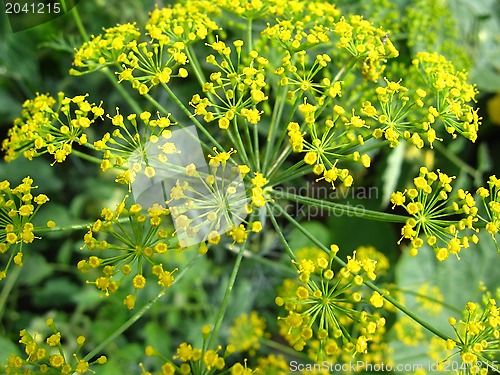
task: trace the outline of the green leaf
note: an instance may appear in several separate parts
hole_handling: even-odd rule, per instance
[[[65,278],[59,277],[60,278],[54,277],[47,281],[45,285],[36,293],[34,293],[34,302],[37,306],[54,308],[68,305],[74,295],[78,293],[80,286],[72,282]]]
[[[63,187],[63,182],[55,175],[54,170],[47,161],[42,158],[36,158],[30,161],[21,156],[10,163],[0,163],[0,176],[9,176],[9,180],[12,185],[19,184],[27,175],[34,179],[34,185],[39,187],[31,193],[35,194],[42,193],[46,194],[50,197],[51,193],[59,192]]]
[[[88,310],[92,309],[96,307],[103,302],[102,294],[95,286],[91,285],[83,288],[76,294],[71,298],[74,303],[80,306],[84,310]]]
[[[34,286],[38,284],[49,276],[53,274],[54,269],[53,265],[49,264],[43,256],[39,254],[35,253],[30,253],[25,256],[24,264],[19,282],[19,283],[24,284],[30,286]]]

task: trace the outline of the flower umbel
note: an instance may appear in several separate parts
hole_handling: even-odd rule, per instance
[[[391,195],[391,202],[396,206],[402,206],[413,217],[407,220],[405,225],[401,230],[401,240],[406,239],[411,241],[410,255],[416,255],[425,242],[419,237],[422,232],[425,236],[428,244],[435,250],[437,259],[443,262],[451,253],[458,257],[461,249],[469,247],[470,242],[477,243],[478,239],[474,225],[478,221],[477,214],[478,210],[474,198],[470,193],[460,189],[453,193],[451,183],[455,177],[451,177],[439,171],[435,172],[429,172],[426,167],[421,167],[419,176],[413,179],[414,187],[402,192],[396,192]]]
[[[341,356],[346,353],[354,354],[359,353],[365,353],[368,349],[368,343],[377,330],[383,328],[386,320],[360,307],[370,303],[360,287],[363,283],[364,278],[372,280],[376,278],[374,271],[376,266],[375,262],[367,258],[362,261],[356,259],[356,254],[348,257],[346,266],[339,269],[334,269],[334,257],[338,250],[337,245],[332,245],[330,257],[318,249],[316,259],[300,258],[296,265],[299,276],[299,282],[291,281],[286,283],[276,300],[277,305],[284,307],[288,315],[279,319],[283,335],[296,350],[302,351],[309,341],[319,341],[318,359],[326,357],[333,358]],[[356,332],[350,330],[355,322]],[[378,302],[370,304],[377,306]]]
[[[10,250],[10,255],[8,260],[4,269],[0,271],[0,280],[6,277],[8,270],[13,261],[16,265],[23,266],[23,246],[31,243],[37,238],[34,234],[35,227],[32,222],[33,218],[36,214],[41,206],[49,200],[45,194],[40,194],[33,197],[32,192],[37,187],[33,185],[33,180],[29,177],[25,177],[20,185],[11,189],[9,181],[5,180],[0,183],[0,255],[6,254]]]

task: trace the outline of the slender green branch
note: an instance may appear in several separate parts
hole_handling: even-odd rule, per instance
[[[392,214],[370,210],[363,208],[365,207],[355,206],[348,204],[344,204],[336,203],[314,198],[307,197],[283,191],[274,190],[270,192],[275,199],[284,199],[325,209],[335,213],[358,217],[378,221],[400,223],[405,222],[409,217],[402,215]]]
[[[212,347],[214,341],[217,336],[223,321],[229,301],[242,260],[245,248],[246,241],[242,243],[242,244],[237,257],[225,292],[218,315],[216,321],[213,331],[211,333],[206,345],[206,349]]]
[[[250,53],[253,49],[253,35],[252,31],[253,27],[253,19],[249,18],[247,21],[247,39],[248,53]]]
[[[0,294],[0,323],[2,320],[3,314],[5,310],[5,306],[7,301],[7,299],[18,278],[21,272],[22,268],[18,266],[13,269],[9,274],[7,279],[4,284],[2,290]]]
[[[292,108],[289,112],[289,114],[285,122],[280,125],[282,130],[279,138],[277,142],[276,141],[276,146],[270,144],[266,145],[273,148],[271,155],[277,155],[280,148],[284,141],[285,137],[287,134],[287,128],[297,110],[303,95],[297,95],[294,103]],[[287,144],[286,148],[283,151],[272,166],[267,172],[266,175],[270,176],[273,172],[288,155],[291,149],[290,144]]]
[[[115,76],[108,67],[106,67],[100,70],[103,72],[113,85],[135,113],[140,114],[143,110],[136,100],[132,97],[128,91],[118,82]]]
[[[470,166],[466,163],[459,157],[455,154],[451,152],[439,142],[434,142],[433,147],[450,161],[471,176],[477,181],[480,181],[482,176],[480,171],[477,170]]]
[[[254,148],[254,146],[251,139],[249,129],[249,125],[247,121],[243,119],[243,124],[244,134],[247,141],[249,153],[249,157],[255,170],[260,170],[259,166],[257,162],[258,155],[256,155]],[[238,133],[238,137],[240,137],[239,131]]]
[[[210,133],[196,118],[180,100],[170,88],[168,85],[162,83],[162,86],[167,92],[171,98],[178,106],[194,123],[198,129],[200,131],[219,149],[223,151],[225,149],[220,144]]]
[[[76,5],[72,8],[71,12],[72,14],[78,29],[82,37],[85,41],[88,41],[89,39],[88,35],[83,24],[81,19],[79,15],[78,8],[77,10],[78,5]]]
[[[383,290],[370,281],[364,279],[363,283],[373,290],[378,292],[385,299],[392,304],[402,312],[422,326],[431,332],[444,340],[449,340],[448,336],[440,331],[411,311],[393,297],[387,294],[387,291]],[[294,219],[284,210],[277,204],[273,203],[273,207],[291,223],[315,244],[325,252],[330,253],[330,249],[323,244],[313,235],[310,232]],[[335,261],[343,267],[347,264],[341,259],[335,255]]]
[[[456,307],[444,302],[430,296],[419,293],[412,290],[403,289],[397,288],[393,289],[404,294],[409,294],[429,301],[440,305],[458,314],[462,314],[462,310],[457,308]]]
[[[233,145],[235,145],[238,151],[243,162],[244,163],[250,166],[251,166],[250,161],[250,159],[246,151],[246,147],[244,146],[243,141],[239,132],[239,130],[237,122],[237,118],[235,117],[232,122],[234,126],[234,130],[236,135],[236,139],[234,136],[231,130],[232,129],[227,129],[227,133]]]
[[[264,257],[257,253],[250,251],[245,251],[243,256],[250,261],[254,261],[263,265],[274,269],[287,274],[294,275],[296,274],[296,271],[292,270],[288,265],[277,261],[273,259],[269,259]],[[236,248],[234,247],[227,249],[235,254],[239,253],[240,247]]]
[[[254,140],[253,148],[255,156],[256,162],[257,170],[261,171],[261,163],[259,141],[259,137],[257,124],[253,124],[253,142]]]
[[[117,329],[101,343],[94,348],[91,352],[86,355],[83,359],[87,361],[89,360],[98,354],[111,342],[124,332],[136,322],[155,304],[165,295],[165,291],[162,290],[159,294],[155,296],[152,300],[145,305],[130,318]],[[172,286],[178,282],[187,272],[194,264],[200,256],[198,253],[177,275],[172,284]]]
[[[74,149],[72,150],[72,154],[80,158],[94,163],[100,165],[102,161],[103,160],[99,158],[85,153]]]
[[[281,229],[280,229],[272,210],[271,206],[267,203],[266,208],[268,212],[269,217],[272,223],[275,230],[279,237],[281,242],[285,248],[286,251],[289,256],[294,262],[298,263],[298,258],[289,245],[284,236]]]
[[[285,353],[293,357],[297,357],[301,359],[304,363],[308,363],[311,362],[311,359],[306,353],[297,351],[289,346],[282,344],[279,342],[272,340],[264,338],[260,338],[260,342],[264,345],[275,350],[276,350],[281,353]]]
[[[161,105],[161,104],[148,94],[144,94],[146,95],[143,95],[158,111],[164,115],[169,115],[169,113],[165,107]]]
[[[284,107],[286,103],[286,88],[278,85],[278,89],[277,98],[274,107],[271,119],[269,132],[267,138],[267,146],[265,149],[264,157],[263,170],[265,172],[272,158],[271,149],[268,145],[273,145],[276,137],[279,126],[279,120],[281,119]]]
[[[120,94],[130,106],[135,113],[141,113],[142,109],[135,99],[131,97],[131,96],[123,86],[117,81],[115,76],[108,67],[101,69],[101,70],[111,82]],[[72,8],[71,12],[81,36],[85,41],[89,41],[89,37],[87,33],[79,15],[78,9],[78,5],[76,5]]]
[[[303,167],[305,163],[304,160],[300,160],[300,161],[287,168],[286,170],[278,174],[279,175],[275,178],[274,179],[274,174],[268,177],[269,179],[269,185],[272,186],[276,186],[280,184],[285,181],[289,180],[293,178],[299,169],[300,171],[301,167]],[[310,167],[308,166],[304,169],[306,173],[307,174],[311,173]]]
[[[91,221],[93,222],[87,222],[79,224],[74,224],[62,226],[57,226],[53,228],[43,227],[35,227],[33,231],[37,234],[57,232],[75,231],[87,229],[93,225],[95,221]],[[129,221],[129,217],[123,217],[118,220],[119,223],[125,223]]]

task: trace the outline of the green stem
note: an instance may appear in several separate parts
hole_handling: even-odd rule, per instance
[[[245,147],[243,143],[243,141],[239,132],[237,121],[237,117],[233,119],[234,130],[236,135],[236,140],[230,129],[227,129],[227,133],[233,145],[235,145],[241,156],[242,161],[250,167],[253,165],[250,165],[250,160]]]
[[[294,262],[298,263],[298,258],[289,245],[284,236],[281,229],[280,229],[275,217],[269,204],[266,204],[266,208],[268,212],[269,217],[272,223],[275,230],[279,237],[281,242],[285,248],[289,256]]]
[[[287,128],[297,110],[303,95],[297,95],[296,99],[290,111],[287,119],[281,126],[282,131],[278,140],[276,143],[276,146],[269,144],[266,146],[271,148],[272,146],[273,150],[270,156],[277,155],[281,146],[282,145],[287,134]],[[273,172],[286,158],[290,152],[291,148],[291,144],[287,144],[287,145],[281,154],[274,163],[268,171],[266,171],[266,175],[270,176]]]
[[[481,173],[466,163],[459,157],[455,154],[451,152],[439,142],[434,142],[433,147],[450,161],[464,171],[473,177],[476,181],[480,181],[482,176]]]
[[[344,204],[336,203],[314,198],[306,197],[282,191],[273,190],[271,193],[276,199],[284,199],[317,207],[326,209],[332,212],[350,216],[354,216],[377,221],[400,223],[405,222],[408,218],[407,216],[385,213],[366,209],[363,207],[355,206],[348,204]]]
[[[371,289],[378,292],[382,297],[392,304],[402,312],[426,329],[446,341],[450,338],[415,314],[395,299],[389,295],[383,290],[370,281],[364,279],[363,283]],[[327,253],[330,254],[330,249],[323,244],[313,235],[278,205],[273,202],[273,205],[279,212],[282,215],[308,238],[320,248]],[[347,265],[343,260],[336,256],[335,255],[334,260],[343,267]]]
[[[217,336],[221,326],[229,301],[241,263],[243,256],[245,248],[246,241],[241,244],[241,247],[239,251],[227,286],[216,321],[214,328],[210,335],[205,348],[209,348],[213,346],[214,341]]]
[[[248,52],[250,55],[250,53],[253,49],[253,40],[252,36],[253,18],[252,20],[251,18],[247,20],[247,40]]]
[[[302,171],[301,171],[301,167],[303,167],[305,163],[304,160],[300,160],[300,161],[294,164],[285,170],[278,174],[278,178],[273,178],[274,175],[269,177],[269,186],[276,186],[280,184],[285,181],[290,180],[296,177],[297,171],[301,172],[305,171],[305,173],[299,175],[310,174],[311,172],[310,167],[306,165],[306,168],[302,168]]]
[[[278,128],[278,120],[282,118],[283,109],[286,103],[286,88],[278,86],[278,90],[277,97],[274,107],[271,119],[269,132],[267,138],[267,146],[265,149],[264,157],[263,170],[265,172],[272,158],[272,154],[270,152],[271,148],[270,145],[273,145],[276,138]]]
[[[404,294],[409,294],[429,301],[440,305],[458,314],[462,314],[462,310],[444,302],[432,297],[410,290],[395,288],[394,290],[401,292]]]
[[[258,131],[257,124],[253,124],[253,130],[254,144],[253,148],[255,156],[257,168],[258,171],[261,171],[260,149],[259,144],[259,136]]]
[[[72,154],[80,158],[97,164],[100,165],[102,161],[102,159],[96,157],[74,149],[72,150]]]
[[[88,35],[83,24],[78,12],[77,7],[79,6],[75,5],[72,9],[71,12],[72,14],[78,29],[82,37],[85,41],[88,41],[89,39]]]
[[[196,77],[201,87],[207,82],[204,75],[200,64],[195,52],[191,45],[186,49],[186,53],[189,60],[194,71]],[[206,94],[211,103],[216,104],[217,100],[215,96],[210,92],[207,92]],[[216,112],[220,112],[218,107],[214,107]]]
[[[161,104],[148,94],[144,94],[146,95],[143,95],[158,111],[164,115],[169,115],[169,113],[166,109],[166,108],[161,105]]]
[[[0,321],[1,323],[7,299],[20,274],[22,269],[23,268],[18,266],[14,268],[14,270],[10,272],[8,277],[2,289],[2,291],[0,295]]]
[[[259,169],[258,162],[257,164],[257,159],[250,135],[248,122],[245,120],[243,120],[243,126],[245,137],[247,141],[249,151],[248,154],[249,155],[249,159],[252,163],[253,167],[258,171]],[[241,136],[238,131],[236,135],[240,138],[242,137]]]
[[[310,363],[311,359],[307,354],[303,352],[299,352],[289,346],[280,343],[273,340],[268,339],[264,338],[260,338],[260,343],[281,353],[285,353],[293,357],[297,357],[301,359],[304,363]]]
[[[250,251],[245,251],[243,256],[250,261],[254,261],[268,267],[272,268],[281,272],[285,274],[294,275],[296,274],[296,271],[290,269],[288,265],[281,263],[277,262],[272,259],[268,259],[254,252]],[[228,250],[236,254],[239,253],[240,248],[235,249],[233,245],[233,249]]]
[[[152,300],[145,305],[130,318],[124,323],[101,343],[98,345],[89,353],[82,359],[88,361],[102,351],[108,344],[114,340],[125,331],[141,318],[149,309],[165,295],[165,291],[162,290],[159,294],[155,296]],[[200,256],[198,253],[188,264],[187,266],[182,269],[174,280],[171,287],[183,277],[196,261]]]
[[[201,131],[219,150],[224,151],[224,148],[220,144],[210,133],[196,118],[189,110],[180,100],[170,88],[168,85],[162,83],[162,86],[167,92],[171,98],[186,115],[190,119],[194,122],[199,131]]]
[[[143,110],[137,102],[121,84],[117,81],[115,76],[108,67],[101,69],[101,70],[111,82],[116,89],[129,105],[135,114],[139,114],[143,112]]]
[[[123,86],[118,83],[115,76],[109,69],[110,68],[104,67],[102,71],[125,100],[130,106],[134,112],[138,114],[142,112],[142,110],[138,103],[131,96]],[[71,11],[72,14],[80,34],[85,41],[89,41],[89,37],[81,20],[78,10],[78,6],[74,6]]]
[[[53,228],[43,227],[35,227],[33,231],[37,234],[46,233],[59,232],[72,231],[83,230],[87,229],[92,226],[95,222],[96,221],[91,221],[93,222],[88,222],[80,224],[74,224],[63,226],[57,226]],[[119,223],[125,223],[129,221],[129,217],[123,217],[118,220]]]

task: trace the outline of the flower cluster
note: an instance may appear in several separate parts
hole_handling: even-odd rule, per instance
[[[300,258],[296,265],[299,276],[299,281],[286,281],[276,300],[277,305],[284,307],[289,315],[279,318],[281,330],[288,342],[297,350],[302,351],[307,344],[316,346],[317,359],[326,356],[330,358],[338,358],[346,354],[362,354],[367,352],[370,341],[379,329],[383,329],[386,320],[376,314],[371,314],[364,306],[382,307],[384,298],[376,292],[369,297],[363,295],[364,291],[361,287],[365,279],[375,280],[376,261],[366,258],[361,261],[356,258],[356,252],[352,257],[348,255],[346,265],[340,269],[334,271],[334,259],[338,250],[337,245],[332,245],[330,255],[320,250],[316,250],[316,257]],[[352,332],[350,328],[356,322],[356,329]]]
[[[181,173],[174,176],[175,180],[169,192],[168,206],[176,229],[175,233],[181,247],[186,247],[196,243],[207,242],[212,245],[218,244],[225,233],[235,243],[241,244],[245,242],[250,232],[259,233],[263,226],[260,221],[245,219],[253,210],[244,185],[243,180],[250,169],[245,165],[232,165],[231,156],[235,151],[219,152],[214,147],[215,155],[208,155],[209,161],[208,166],[198,168],[195,163],[188,164]],[[251,194],[257,194],[254,187]],[[266,181],[261,177],[260,181]],[[257,181],[257,176],[253,180]],[[167,183],[169,179],[163,182]]]
[[[132,87],[138,90],[141,95],[147,94],[153,86],[165,85],[174,77],[186,78],[189,72],[184,66],[189,63],[187,50],[190,44],[204,39],[211,33],[219,28],[215,22],[210,19],[209,14],[218,10],[209,1],[188,1],[186,6],[178,4],[171,8],[155,9],[152,13],[144,31],[151,39],[147,42],[140,42],[141,32],[134,24],[125,24],[104,30],[104,34],[94,37],[80,48],[75,55],[74,66],[83,70],[72,69],[71,74],[78,75],[91,72],[113,64],[120,81],[130,81]]]
[[[85,95],[76,96],[72,98],[65,97],[63,93],[59,93],[57,100],[49,95],[39,94],[32,100],[27,100],[23,105],[22,118],[15,119],[14,126],[7,131],[9,138],[3,141],[2,149],[6,151],[5,161],[11,161],[21,154],[28,159],[47,153],[53,155],[55,162],[62,163],[72,151],[72,144],[76,142],[82,145],[87,143],[87,135],[83,132],[92,125],[96,120],[104,114],[104,110],[99,106],[88,102]]]
[[[202,329],[203,343],[202,348],[197,348],[185,342],[181,343],[177,348],[175,357],[173,355],[173,361],[166,358],[155,348],[148,346],[145,351],[147,356],[152,357],[161,357],[165,362],[161,368],[161,372],[157,373],[159,375],[172,375],[176,373],[184,375],[193,375],[212,374],[217,371],[221,373],[228,373],[232,375],[250,375],[255,373],[251,369],[247,368],[246,364],[236,363],[228,369],[223,372],[226,367],[226,358],[234,352],[234,347],[229,344],[222,353],[222,347],[218,346],[215,350],[206,348],[206,342],[211,332],[211,328],[205,325]],[[145,370],[143,365],[140,364],[142,368],[142,375],[152,375],[152,373]]]
[[[488,183],[489,189],[483,187],[477,188],[477,193],[482,200],[485,208],[487,217],[485,218],[478,216],[480,220],[486,223],[485,228],[487,232],[491,235],[498,250],[500,251],[500,248],[496,239],[496,235],[500,229],[500,180],[495,177],[497,176],[490,176]]]
[[[129,45],[136,45],[139,38],[140,34],[135,24],[127,23],[115,26],[110,28],[104,29],[104,34],[93,38],[89,41],[84,43],[81,47],[75,54],[73,64],[78,68],[86,68],[89,73],[112,64],[118,60],[120,56],[129,50]],[[77,70],[72,69],[70,72],[73,74],[79,74]]]
[[[500,323],[500,311],[495,300],[488,291],[483,297],[482,303],[467,302],[463,314],[463,318],[459,321],[453,317],[449,319],[449,323],[453,328],[457,336],[457,340],[448,339],[447,346],[448,350],[459,349],[454,354],[460,353],[461,360],[466,367],[462,374],[487,374],[489,369],[498,373],[500,369],[498,363],[493,359],[497,358],[500,351],[499,329]]]
[[[79,358],[80,352],[86,341],[85,337],[79,336],[76,341],[77,347],[76,352],[71,355],[65,355],[61,342],[61,334],[56,328],[53,319],[48,319],[46,324],[52,333],[45,341],[40,340],[36,334],[31,334],[24,329],[20,333],[20,338],[19,342],[24,346],[24,350],[27,356],[26,358],[12,354],[8,359],[4,370],[6,374],[20,374],[45,373],[67,375],[76,373],[81,374],[96,373],[91,368],[95,365],[101,365],[107,362],[106,356],[101,356],[92,362]]]
[[[273,20],[286,14],[294,19],[302,21],[307,24],[312,23],[325,24],[330,25],[333,20],[332,16],[338,15],[339,11],[330,3],[326,1],[320,1],[306,2],[294,0],[292,1],[270,0],[240,1],[242,0],[217,0],[217,4],[226,11],[234,14],[244,19],[252,20],[257,19],[264,19],[269,18]]]
[[[340,160],[357,162],[368,168],[372,162],[368,154],[360,154],[356,147],[364,144],[364,138],[358,131],[365,126],[365,122],[357,115],[346,116],[344,108],[338,105],[334,105],[332,117],[326,119],[322,125],[315,122],[314,113],[317,107],[306,102],[298,107],[305,117],[305,126],[301,126],[295,122],[288,123],[288,133],[290,142],[295,152],[304,152],[304,163],[313,166],[313,173],[322,176],[319,180],[323,179],[334,187],[337,181],[341,181],[345,186],[350,187],[353,183],[353,178],[349,169],[336,167]],[[306,134],[310,136],[310,142],[305,138]],[[303,133],[302,128],[308,129]]]
[[[210,74],[209,81],[203,84],[202,89],[210,98],[203,98],[195,94],[189,104],[194,107],[194,114],[201,116],[207,122],[217,120],[219,128],[228,129],[231,124],[237,125],[237,118],[245,119],[249,124],[257,124],[261,118],[261,111],[257,110],[256,105],[267,100],[265,74],[264,68],[269,64],[267,59],[259,55],[258,51],[251,51],[248,57],[248,61],[242,61],[242,49],[245,43],[241,39],[232,42],[237,55],[232,57],[233,49],[222,41],[217,41],[209,45],[219,58],[212,54],[207,55],[206,62],[216,67],[216,71]],[[214,108],[214,113],[206,108]],[[232,60],[237,61],[235,65]]]
[[[421,167],[419,176],[413,180],[414,187],[401,192],[396,192],[391,195],[391,202],[396,206],[402,206],[412,217],[408,219],[401,231],[402,236],[400,240],[407,239],[411,241],[411,247],[410,254],[415,256],[424,244],[424,240],[419,237],[423,231],[427,242],[435,251],[437,260],[445,261],[451,253],[458,257],[462,248],[468,248],[470,242],[477,243],[478,239],[474,225],[478,220],[476,203],[474,198],[470,193],[460,189],[453,193],[451,183],[455,177],[451,177],[439,171],[437,173],[428,171],[426,167]]]
[[[422,108],[424,105],[422,98],[426,97],[427,93],[421,89],[416,90],[413,101],[410,100],[409,89],[401,84],[401,82],[395,82],[385,79],[387,85],[377,87],[375,91],[378,102],[378,109],[369,101],[364,102],[361,112],[365,115],[375,120],[377,124],[372,133],[373,137],[377,139],[385,138],[389,143],[389,147],[395,147],[400,144],[400,139],[404,139],[421,149],[424,145],[424,142],[420,134],[423,134],[431,146],[436,139],[436,131],[431,127],[416,127],[414,123],[407,118],[415,104]],[[433,111],[432,107],[428,107],[430,111]]]
[[[282,46],[286,50],[290,53],[299,51],[304,52],[309,49],[322,45],[329,44],[331,32],[329,25],[322,25],[318,22],[313,25],[303,21],[293,22],[289,20],[278,20],[275,25],[268,24],[267,28],[263,31],[263,35]],[[332,21],[336,20],[340,14],[339,10],[332,6],[322,15]]]
[[[175,246],[174,240],[171,239],[171,232],[164,222],[164,218],[169,213],[167,209],[159,205],[155,205],[145,210],[138,204],[133,204],[127,208],[124,199],[114,211],[106,207],[102,211],[102,219],[97,220],[84,237],[84,246],[91,252],[96,253],[87,259],[81,260],[78,264],[78,269],[87,274],[93,270],[99,271],[99,274],[92,283],[107,295],[116,292],[124,279],[132,278],[133,292],[125,297],[124,304],[130,309],[134,309],[137,292],[145,287],[148,275],[146,269],[148,265],[158,285],[164,289],[170,287],[174,281],[173,271],[165,271],[162,256],[171,248]]]
[[[481,119],[469,103],[475,100],[476,89],[450,62],[436,53],[417,53],[407,80],[386,72],[388,59],[399,55],[388,33],[360,16],[343,16],[331,2],[294,0],[187,0],[152,11],[144,29],[130,23],[108,28],[85,43],[76,52],[71,73],[78,76],[101,69],[120,84],[126,80],[158,113],[136,110],[142,105],[120,89],[135,112],[125,117],[118,108],[104,119],[104,109],[87,101],[87,95],[73,97],[41,95],[24,103],[22,117],[16,120],[2,146],[8,162],[21,154],[28,159],[47,153],[60,163],[73,153],[98,164],[103,172],[116,168],[120,170],[115,182],[128,185],[134,202],[125,197],[115,208],[104,208],[95,222],[78,226],[88,228],[83,240],[87,254],[76,266],[103,295],[123,291],[123,303],[130,311],[152,283],[161,293],[135,315],[138,319],[180,276],[168,261],[168,253],[196,246],[204,255],[210,246],[240,247],[213,333],[207,326],[202,329],[202,346],[181,342],[174,356],[165,357],[153,347],[146,347],[146,356],[162,359],[160,374],[286,374],[291,370],[283,356],[255,357],[268,338],[265,319],[254,312],[240,315],[229,329],[228,347],[215,346],[238,271],[247,256],[271,263],[252,249],[268,249],[279,236],[299,276],[285,280],[274,302],[283,311],[276,324],[288,344],[303,358],[345,363],[356,357],[369,364],[390,361],[390,348],[387,343],[385,312],[401,311],[408,316],[397,316],[392,330],[400,341],[416,346],[423,336],[423,321],[373,282],[389,272],[389,260],[372,247],[359,247],[343,262],[337,246],[292,250],[272,208],[311,239],[321,243],[272,198],[274,189],[301,186],[304,175],[335,186],[352,187],[357,172],[370,167],[375,149],[394,148],[404,141],[419,148],[441,141],[439,125],[455,139],[458,134],[475,142]],[[425,242],[434,249],[440,262],[478,242],[476,221],[482,220],[495,241],[500,228],[500,182],[492,175],[488,187],[476,190],[486,206],[486,218],[481,217],[474,198],[467,190],[451,188],[454,177],[422,168],[410,188],[391,194],[392,205],[408,215],[402,216],[354,208],[350,210],[368,218],[404,222],[399,243],[408,239],[411,255],[416,255]],[[6,181],[0,182],[0,253],[10,256],[1,281],[11,263],[22,265],[23,247],[36,239],[32,218],[48,199],[44,194],[32,196],[33,181],[28,177],[15,189]],[[495,300],[487,296],[483,306],[468,302],[463,321],[449,320],[459,337],[445,344],[449,351],[457,349],[471,373],[478,373],[475,361],[485,361],[491,369],[497,370],[489,355],[498,353],[500,313]],[[11,355],[5,371],[9,374],[40,372],[65,374],[93,372],[90,365],[107,362],[104,356],[91,363],[79,354],[86,340],[79,336],[74,357],[64,356],[60,333],[49,320],[52,335],[43,342],[23,329],[20,336],[27,357]],[[415,300],[426,309],[438,313],[443,299],[438,289],[423,283]],[[274,197],[339,212],[343,204],[289,193]],[[109,125],[90,146],[85,131],[100,118]],[[227,365],[229,355],[243,352],[257,362],[248,367],[246,362]],[[266,213],[278,233],[273,237],[257,235],[265,225]],[[151,94],[153,89],[163,89],[174,116]],[[78,144],[102,155],[102,159],[80,153]],[[141,364],[142,375],[151,375],[147,367],[157,360]],[[176,79],[190,84],[177,91]]]
[[[35,228],[32,222],[33,218],[38,211],[41,205],[45,204],[50,199],[44,194],[39,194],[33,197],[32,190],[36,188],[33,184],[33,180],[29,177],[25,177],[21,184],[16,187],[11,187],[9,181],[5,180],[0,183],[0,254],[5,254],[10,249],[16,248],[18,252],[12,251],[4,269],[0,271],[0,280],[6,277],[7,271],[13,261],[18,266],[23,266],[23,245],[32,243],[35,239],[34,230]],[[54,222],[49,222],[49,226],[54,226]]]
[[[344,17],[334,25],[334,32],[340,36],[340,40],[337,47],[346,50],[361,63],[361,70],[364,76],[371,80],[376,81],[384,71],[386,59],[399,56],[399,53],[392,43],[386,32],[380,28],[377,28],[361,16],[356,15],[347,20]]]
[[[436,94],[436,100],[435,107],[429,108],[429,112],[427,121],[422,123],[424,130],[432,126],[436,123],[442,123],[446,131],[455,138],[457,133],[470,140],[475,143],[481,119],[478,115],[478,109],[475,109],[467,103],[475,100],[477,92],[475,86],[467,83],[467,74],[464,72],[456,72],[454,65],[443,56],[436,53],[421,52],[416,55],[413,64],[426,84]]]
[[[174,144],[168,141],[171,137],[171,131],[167,129],[171,124],[169,117],[165,117],[151,118],[151,113],[146,111],[139,114],[139,118],[145,126],[141,128],[141,123],[138,123],[136,114],[127,115],[127,125],[124,116],[117,110],[117,114],[110,118],[112,125],[117,128],[110,133],[106,132],[100,140],[94,142],[94,148],[103,153],[102,158],[101,168],[104,172],[113,167],[122,167],[127,169],[116,177],[116,181],[120,183],[129,184],[134,181],[136,175],[140,172],[149,177],[154,177],[156,173],[153,163],[155,161],[165,163],[168,159],[168,155],[178,153]],[[149,160],[151,155],[155,155],[155,160]]]
[[[213,6],[213,2],[205,0],[191,0],[181,4],[178,3],[170,7],[157,8],[151,12],[150,17],[145,28],[152,39],[156,40],[164,45],[169,45],[178,42],[186,42],[193,43],[199,40],[203,40],[214,31],[220,28],[213,20],[220,11],[218,8]]]
[[[462,25],[459,18],[455,17],[451,8],[444,3],[436,2],[429,2],[425,0],[416,0],[412,5],[406,9],[406,16],[400,15],[400,19],[405,19],[408,36],[408,45],[412,51],[437,51],[453,61],[455,65],[461,68],[469,69],[471,64],[463,40]],[[396,5],[391,2],[391,5]]]
[[[266,327],[266,323],[264,318],[259,316],[256,311],[253,311],[249,314],[243,314],[236,318],[229,330],[230,335],[229,340],[229,344],[233,346],[236,352],[248,352],[250,356],[254,356],[256,352],[261,346],[260,339],[267,336],[265,331]]]

